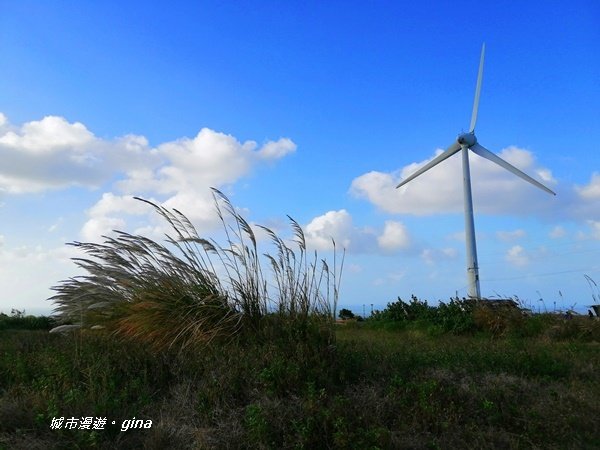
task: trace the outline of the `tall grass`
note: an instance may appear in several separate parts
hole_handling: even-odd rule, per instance
[[[76,265],[88,274],[64,280],[52,288],[57,293],[49,299],[57,304],[55,312],[63,323],[79,325],[83,328],[101,327],[118,336],[138,338],[160,349],[210,343],[214,339],[227,340],[241,335],[259,337],[272,334],[274,326],[281,331],[305,334],[316,325],[330,328],[335,311],[343,262],[338,272],[335,261],[333,270],[315,253],[309,257],[304,234],[299,224],[289,217],[294,238],[288,242],[267,227],[259,226],[270,237],[275,253],[260,253],[255,232],[222,192],[213,188],[213,199],[225,236],[225,244],[201,237],[189,219],[177,209],[170,210],[153,202],[135,197],[153,207],[170,227],[171,233],[165,235],[165,243],[159,243],[149,238],[120,231],[113,237],[104,236],[104,243],[70,243],[87,256],[73,258]],[[263,266],[266,261],[270,269],[266,274]]]

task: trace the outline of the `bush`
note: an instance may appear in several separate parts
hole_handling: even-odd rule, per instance
[[[116,231],[116,237],[106,237],[103,244],[75,242],[71,244],[87,254],[87,258],[74,258],[75,264],[86,271],[86,275],[65,280],[53,288],[58,293],[49,299],[57,303],[56,311],[61,321],[85,328],[101,327],[118,336],[140,340],[159,350],[205,345],[215,340],[226,340],[243,337],[255,339],[272,333],[271,326],[287,328],[279,333],[296,340],[315,329],[312,322],[321,321],[329,332],[329,341],[333,339],[332,321],[336,307],[343,260],[338,271],[334,247],[334,262],[332,271],[324,260],[308,258],[304,234],[297,222],[290,218],[296,248],[291,247],[270,229],[261,227],[270,237],[276,251],[275,255],[267,254],[262,260],[253,229],[220,191],[213,189],[214,202],[228,243],[223,247],[212,239],[201,238],[187,217],[177,210],[172,211],[146,200],[137,199],[151,205],[171,227],[173,235],[167,235],[166,244],[158,243],[143,236]],[[272,277],[267,280],[262,264],[264,260],[270,266]],[[278,320],[270,320],[274,314]]]
[[[10,316],[2,313],[0,313],[0,330],[16,329],[25,330],[50,330],[55,324],[53,317],[43,316],[39,316],[25,315],[24,312],[13,310]]]
[[[434,334],[444,332],[458,334],[472,332],[475,328],[473,317],[474,303],[466,300],[452,299],[447,303],[441,302],[437,307],[428,305],[427,300],[420,300],[413,295],[410,302],[405,302],[399,298],[395,303],[389,303],[383,311],[377,311],[368,321],[377,327],[382,326],[386,329],[403,329],[409,324],[429,331]]]
[[[351,319],[355,318],[355,316],[353,312],[351,310],[343,308],[344,309],[341,309],[338,315],[339,318],[343,320]]]
[[[479,302],[473,311],[473,320],[478,329],[490,333],[494,336],[500,336],[515,330],[522,329],[525,322],[525,317],[519,308],[498,308],[486,305],[485,302]]]

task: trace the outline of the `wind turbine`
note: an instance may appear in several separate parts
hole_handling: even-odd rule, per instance
[[[442,153],[400,183],[395,188],[399,188],[461,150],[462,155],[463,185],[466,245],[467,272],[468,284],[468,297],[481,299],[475,236],[469,162],[469,149],[474,153],[495,163],[550,194],[556,195],[553,191],[510,164],[478,143],[475,132],[482,81],[485,50],[485,42],[482,47],[474,101],[469,132],[458,135],[456,141]]]

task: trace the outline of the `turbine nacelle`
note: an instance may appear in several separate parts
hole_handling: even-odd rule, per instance
[[[477,140],[473,132],[469,132],[471,133],[464,133],[460,134],[457,138],[457,142],[461,147],[465,147],[469,148],[476,144]]]

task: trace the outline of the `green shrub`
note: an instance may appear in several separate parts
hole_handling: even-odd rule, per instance
[[[473,316],[474,303],[465,300],[451,299],[448,303],[440,302],[438,306],[429,306],[426,300],[420,300],[412,295],[411,302],[406,302],[399,298],[396,302],[389,303],[383,311],[378,311],[369,318],[370,325],[390,330],[405,329],[408,324],[412,324],[412,329],[421,328],[431,334],[448,333],[459,334],[472,332],[476,328]]]
[[[16,329],[27,330],[49,330],[55,326],[55,321],[52,317],[46,316],[39,316],[25,315],[19,311],[17,315],[13,309],[13,314],[9,315],[4,314],[0,314],[0,330]]]
[[[418,319],[427,319],[431,314],[431,307],[428,305],[426,300],[422,301],[413,296],[408,304],[399,297],[396,302],[388,303],[386,308],[382,311],[378,311],[372,315],[371,320],[378,321],[406,322]]]
[[[456,334],[469,333],[475,330],[475,324],[473,316],[473,311],[475,306],[473,302],[453,298],[448,303],[440,302],[436,309],[436,313],[434,316],[434,322],[439,325],[444,331]]]

